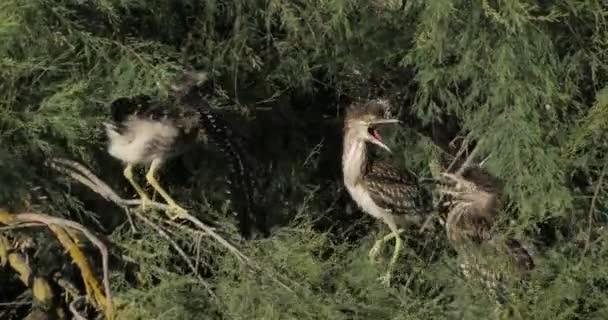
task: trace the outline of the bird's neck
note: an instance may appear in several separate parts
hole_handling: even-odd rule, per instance
[[[344,181],[347,187],[354,186],[361,177],[367,161],[367,147],[366,142],[356,137],[355,132],[346,128],[344,136],[343,149],[342,164]]]

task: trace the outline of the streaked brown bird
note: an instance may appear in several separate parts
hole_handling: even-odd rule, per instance
[[[398,119],[384,119],[390,104],[385,100],[372,100],[352,104],[347,111],[344,122],[344,134],[342,164],[344,184],[351,197],[363,211],[372,216],[383,221],[391,230],[390,234],[376,242],[369,254],[372,259],[380,252],[385,241],[395,238],[395,250],[390,261],[386,275],[382,277],[382,283],[390,285],[392,269],[397,260],[402,244],[400,236],[404,229],[398,229],[398,221],[406,215],[411,216],[419,215],[421,211],[420,200],[421,189],[415,176],[411,173],[402,171],[385,161],[371,159],[368,155],[368,143],[373,144],[391,153],[390,148],[383,142],[377,128],[383,125],[400,123]]]
[[[521,272],[532,270],[535,266],[533,259],[526,248],[518,241],[512,238],[507,238],[501,243],[495,226],[498,216],[503,210],[502,182],[480,166],[465,167],[460,174],[443,172],[439,176],[440,184],[435,191],[448,196],[448,213],[445,225],[448,239],[463,260],[461,267],[465,276],[469,277],[474,273],[481,277],[489,290],[498,291],[498,299],[501,300],[502,282],[502,270],[490,270],[480,264],[479,259],[475,251],[485,244],[498,245],[497,249],[506,248],[507,253],[517,270]]]

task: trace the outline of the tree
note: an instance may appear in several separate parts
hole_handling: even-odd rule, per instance
[[[603,319],[608,311],[605,287],[608,271],[605,228],[607,208],[608,94],[608,9],[603,1],[403,1],[223,1],[5,0],[0,5],[0,178],[0,203],[11,213],[34,212],[79,223],[103,239],[110,253],[110,279],[116,318],[243,319],[473,319],[491,317],[496,306],[480,285],[464,280],[455,267],[456,253],[446,242],[443,229],[410,234],[394,287],[385,288],[375,280],[383,269],[368,262],[366,252],[381,227],[357,211],[341,186],[339,163],[341,110],[352,99],[382,95],[390,99],[406,125],[393,133],[389,142],[397,160],[420,176],[430,176],[430,161],[460,167],[475,145],[488,170],[505,181],[506,220],[498,223],[503,233],[525,239],[536,248],[538,264],[527,283],[509,285],[510,298],[505,307],[513,318]],[[192,224],[170,224],[155,212],[142,215],[150,224],[133,213],[134,231],[123,209],[63,173],[45,165],[45,159],[62,158],[82,163],[123,198],[131,199],[135,194],[122,177],[120,164],[106,155],[101,123],[108,115],[110,102],[119,97],[143,94],[166,97],[165,84],[176,74],[185,69],[207,70],[217,82],[211,104],[227,117],[256,167],[257,200],[269,214],[272,236],[250,241],[240,240],[223,191],[223,164],[214,147],[205,145],[167,164],[159,178],[202,224],[209,225],[252,261],[250,265]],[[6,240],[33,239],[34,246],[21,250],[34,274],[52,284],[57,296],[64,296],[67,289],[54,287],[57,272],[84,296],[81,271],[51,231],[43,228],[5,229],[0,231]],[[33,311],[29,290],[6,265],[0,278],[1,302],[26,302],[0,311],[5,317],[14,312],[18,318]],[[93,245],[76,232],[78,243],[98,280],[103,278],[101,258]],[[86,301],[76,307],[81,313],[104,314]],[[2,242],[7,249],[19,246]],[[207,284],[217,299],[211,299]]]

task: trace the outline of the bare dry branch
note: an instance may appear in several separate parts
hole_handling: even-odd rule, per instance
[[[100,252],[102,257],[103,279],[103,283],[105,294],[105,302],[107,310],[111,312],[112,308],[112,298],[109,279],[109,261],[107,248],[101,240],[85,227],[76,222],[56,217],[49,216],[44,214],[30,213],[11,214],[5,211],[0,211],[0,222],[10,225],[18,225],[24,223],[39,223],[47,225],[50,229],[54,225],[70,228],[78,231],[85,235],[98,249]]]
[[[50,161],[51,166],[59,171],[68,175],[74,179],[82,183],[98,194],[122,207],[136,207],[141,205],[141,200],[137,199],[130,200],[124,199],[119,196],[105,183],[95,176],[92,172],[81,165],[73,161],[64,159],[54,159]],[[250,259],[217,233],[215,232],[213,228],[205,224],[195,217],[187,213],[183,215],[183,217],[208,234],[212,237],[239,259],[243,263],[251,263]],[[165,204],[153,201],[150,201],[145,204],[154,209],[165,211],[169,210],[169,206]],[[55,164],[61,164],[70,168],[68,169],[59,167]]]
[[[140,199],[127,200],[122,198],[105,183],[102,181],[88,169],[82,165],[74,161],[66,159],[55,158],[46,163],[54,169],[71,177],[77,181],[85,185],[106,199],[126,208],[140,206],[142,202]],[[250,267],[257,272],[262,272],[262,269],[249,258],[228,241],[217,233],[214,228],[207,225],[189,213],[185,213],[180,215],[182,219],[185,219],[210,236],[231,253],[241,263]],[[153,201],[150,201],[145,203],[150,208],[163,211],[169,211],[169,205]],[[270,277],[274,281],[289,292],[293,292],[293,290],[279,279]]]
[[[38,223],[21,223],[23,224],[7,226],[0,227],[0,231],[3,231],[17,229],[34,227],[38,227],[45,226],[44,224]]]

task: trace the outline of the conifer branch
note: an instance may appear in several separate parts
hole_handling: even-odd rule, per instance
[[[590,207],[588,213],[588,226],[587,237],[582,255],[583,256],[586,254],[590,246],[591,238],[591,231],[593,223],[593,218],[596,208],[596,202],[600,191],[602,187],[604,178],[606,174],[608,164],[604,164],[596,185],[593,196],[591,200]]]
[[[169,234],[158,225],[143,215],[137,210],[135,210],[134,214],[145,223],[155,230],[162,237],[167,240],[183,259],[202,285],[206,288],[211,297],[218,300],[218,298],[210,287],[209,283],[204,280],[200,275],[191,260],[184,251],[175,240],[173,240]]]

